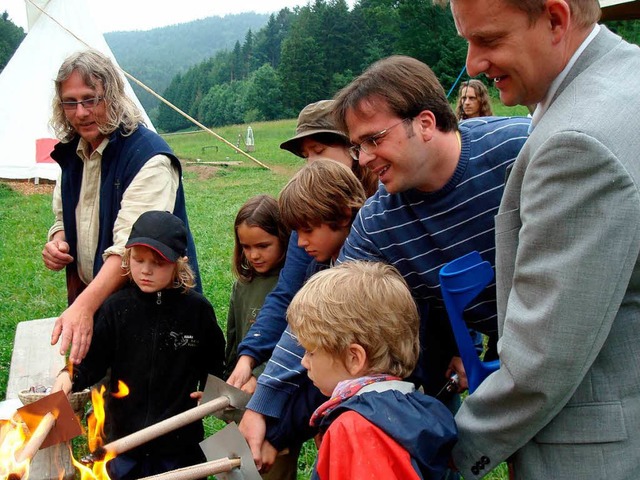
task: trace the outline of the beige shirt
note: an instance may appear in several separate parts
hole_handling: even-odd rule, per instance
[[[114,244],[103,252],[104,259],[111,255],[123,255],[132,225],[143,212],[151,210],[173,211],[179,182],[178,170],[167,156],[157,155],[148,160],[134,178],[124,193],[113,231]],[[78,144],[77,153],[84,163],[82,183],[79,200],[76,210],[77,236],[77,254],[76,258],[80,279],[87,284],[93,279],[94,258],[98,243],[99,227],[99,199],[102,154],[108,143],[107,138],[91,154],[87,144],[82,138]],[[62,213],[61,183],[59,177],[53,192],[53,211],[56,219],[48,234],[49,241],[55,233],[64,229]]]

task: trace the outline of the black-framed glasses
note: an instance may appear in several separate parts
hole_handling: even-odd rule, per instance
[[[94,97],[78,101],[64,101],[60,102],[62,108],[66,111],[75,111],[78,105],[82,105],[82,107],[88,110],[94,109],[105,97],[99,96]]]
[[[377,141],[379,140],[388,134],[390,130],[408,120],[412,120],[409,118],[403,118],[403,119],[387,128],[377,133],[370,136],[360,143],[352,145],[349,149],[349,153],[354,160],[359,160],[359,156],[361,151],[362,151],[368,154],[373,154],[378,145]]]

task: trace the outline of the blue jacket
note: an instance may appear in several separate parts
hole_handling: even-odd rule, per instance
[[[402,456],[398,452],[403,449],[409,454],[411,465],[406,465],[404,470],[413,468],[418,478],[429,479],[441,479],[447,468],[451,451],[457,439],[457,429],[451,413],[440,401],[416,391],[406,393],[392,388],[378,391],[388,381],[381,384],[375,384],[342,402],[320,421],[320,430],[324,435],[316,466],[312,479],[324,479],[327,475],[319,475],[320,470],[326,473],[326,468],[346,471],[356,465],[363,478],[383,477],[382,471],[401,469],[396,463],[381,464],[391,457],[394,462],[402,462]],[[389,451],[394,442],[388,443],[382,441],[376,445],[385,449],[379,453],[371,443],[368,451],[359,450],[358,444],[366,441],[370,432],[367,421],[379,428],[400,447],[396,453]],[[364,420],[353,423],[349,421],[332,431],[331,426],[347,411],[357,412]],[[371,468],[370,472],[364,471],[367,467]],[[401,384],[405,382],[391,382]],[[330,454],[330,458],[323,457]]]
[[[188,231],[187,256],[197,278],[197,291],[202,292],[195,246],[189,227],[186,210],[180,163],[169,146],[159,135],[140,124],[131,135],[123,136],[121,129],[113,132],[103,153],[101,167],[99,239],[94,261],[94,276],[98,273],[103,264],[102,253],[113,244],[113,229],[120,207],[123,196],[131,182],[146,162],[156,155],[166,155],[178,169],[180,180],[173,213],[184,221]],[[65,236],[70,248],[70,253],[75,259],[77,251],[77,231],[75,211],[77,206],[82,185],[82,176],[84,164],[76,152],[80,137],[78,136],[68,143],[57,143],[51,156],[62,168],[61,187]],[[76,271],[75,262],[67,268]]]

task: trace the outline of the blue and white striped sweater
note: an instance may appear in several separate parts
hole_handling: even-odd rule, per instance
[[[452,178],[443,189],[432,193],[425,193],[414,190],[390,195],[381,185],[376,195],[369,199],[358,215],[341,253],[340,261],[359,259],[377,259],[394,265],[401,273],[411,288],[415,299],[420,303],[428,303],[431,315],[444,315],[444,308],[440,291],[438,273],[444,264],[473,250],[478,250],[484,259],[494,265],[495,254],[494,221],[503,191],[506,168],[512,164],[526,139],[529,119],[524,118],[504,119],[492,117],[462,122],[460,126],[463,147],[459,163]],[[489,335],[496,333],[495,283],[491,285],[469,306],[467,320],[472,328]]]
[[[421,342],[423,354],[414,375],[416,380],[423,384],[427,393],[436,393],[444,381],[444,373],[456,349],[439,288],[439,270],[444,264],[473,250],[479,251],[482,257],[493,265],[495,261],[494,219],[502,195],[507,167],[513,163],[526,139],[530,119],[518,117],[512,118],[485,117],[460,122],[462,150],[457,168],[449,182],[440,191],[428,193],[412,190],[390,195],[381,184],[377,193],[367,201],[357,216],[339,257],[339,261],[362,259],[383,261],[395,265],[409,285],[421,313]],[[278,417],[284,402],[295,388],[301,367],[299,357],[304,353],[290,333],[285,331],[259,383],[249,407],[267,415]],[[495,342],[497,337],[496,318],[495,283],[491,283],[472,303],[464,313],[470,327],[487,335]]]

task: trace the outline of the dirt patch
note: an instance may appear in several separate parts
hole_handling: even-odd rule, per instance
[[[8,185],[11,189],[24,195],[41,194],[52,194],[55,185],[54,181],[45,180],[41,179],[37,185],[31,180],[2,180],[2,183]]]
[[[196,175],[198,180],[207,180],[215,177],[217,173],[223,167],[207,165],[187,164],[184,162],[182,162],[182,168],[183,172],[192,173]]]
[[[1,182],[9,186],[11,189],[24,195],[41,194],[52,194],[55,185],[55,181],[41,179],[38,185],[34,184],[33,180],[14,180],[2,179]],[[181,162],[183,172],[188,172],[194,174],[198,180],[207,180],[216,176],[219,171],[227,167],[212,165],[189,163],[183,160]]]

